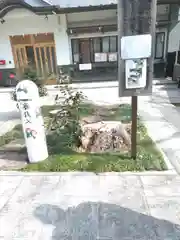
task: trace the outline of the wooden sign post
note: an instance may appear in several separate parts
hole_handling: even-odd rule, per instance
[[[19,82],[16,87],[16,92],[17,100],[19,108],[21,115],[22,124],[27,151],[29,162],[32,163],[39,162],[44,160],[48,158],[48,152],[47,148],[45,131],[43,118],[41,112],[40,99],[38,89],[36,85],[36,84],[29,80],[24,80],[20,82]]]
[[[155,35],[156,14],[157,10],[157,0],[118,0],[118,35],[119,57],[118,65],[119,75],[119,97],[132,97],[132,114],[131,157],[136,160],[137,146],[137,116],[138,100],[138,96],[146,96],[152,94],[153,62],[154,57]]]

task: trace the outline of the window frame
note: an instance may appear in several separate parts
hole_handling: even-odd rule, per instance
[[[109,53],[110,51],[110,36],[105,36],[101,37],[101,45],[102,43],[101,53]],[[106,52],[103,51],[103,39],[108,39],[108,51]]]
[[[165,43],[165,36],[166,36],[164,31],[160,31],[162,32],[156,32],[155,41],[155,50],[154,59],[160,60],[164,58]],[[157,41],[158,35],[159,35],[162,34],[163,36],[164,41],[163,42],[162,56],[161,57],[157,57]]]
[[[116,35],[112,35],[114,36],[109,36],[109,53],[117,53],[118,51],[118,36]],[[116,48],[115,46],[116,50],[115,52],[113,51],[111,51],[111,38],[114,38],[115,36],[116,42]]]
[[[111,35],[109,36],[104,36],[90,37],[88,38],[90,42],[90,55],[91,63],[96,63],[95,60],[95,54],[94,43],[95,39],[99,39],[100,43],[100,52],[98,53],[106,53],[107,55],[107,61],[104,62],[112,62],[110,61],[109,60],[108,54],[111,53],[116,53],[117,55],[118,51],[118,36],[116,35]],[[75,64],[74,59],[74,46],[73,42],[77,41],[78,46],[79,50],[79,55],[80,53],[80,41],[84,38],[72,38],[71,41],[72,57],[73,64]],[[111,49],[110,45],[111,41],[111,37],[115,37],[116,39],[116,48],[115,46],[116,51],[114,52],[110,51]],[[109,44],[108,48],[108,52],[103,52],[103,38],[108,38],[108,44]]]
[[[79,52],[78,54],[80,54],[80,39],[76,38],[75,39],[71,39],[71,46],[72,52],[71,50],[72,54],[72,58],[73,64],[75,64],[74,59],[74,54],[77,54],[75,53],[74,52],[74,46],[73,42],[77,41],[78,48]]]

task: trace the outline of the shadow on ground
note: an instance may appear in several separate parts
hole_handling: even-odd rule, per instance
[[[165,220],[157,219],[151,216],[145,215],[127,208],[122,207],[114,204],[85,202],[81,204],[76,207],[71,207],[66,210],[61,209],[57,206],[51,205],[41,205],[37,207],[34,213],[35,217],[41,220],[44,225],[48,224],[53,225],[54,229],[52,233],[52,239],[55,240],[97,240],[95,239],[104,240],[130,240],[134,239],[141,240],[149,239],[154,240],[163,240],[167,239],[171,240],[180,239],[180,225],[177,225]]]

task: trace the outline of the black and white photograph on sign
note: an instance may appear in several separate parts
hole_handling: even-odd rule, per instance
[[[146,86],[147,70],[147,59],[136,59],[132,60],[126,60],[125,63],[126,74],[125,83],[126,89],[143,88]]]

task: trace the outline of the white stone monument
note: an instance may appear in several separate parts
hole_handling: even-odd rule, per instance
[[[20,110],[23,129],[27,150],[28,158],[30,163],[34,163],[42,161],[48,158],[48,153],[46,139],[44,124],[43,118],[41,112],[40,98],[39,95],[38,88],[35,83],[29,80],[23,80],[17,84],[16,89],[17,101],[19,106],[19,110]]]

